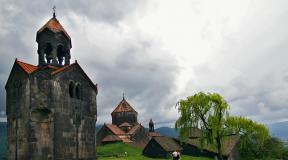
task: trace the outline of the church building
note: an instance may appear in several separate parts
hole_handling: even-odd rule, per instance
[[[136,146],[142,147],[142,148],[148,143],[149,139],[149,137],[143,126],[139,123],[138,122],[137,118],[138,114],[133,108],[126,100],[124,96],[123,97],[123,98],[111,114],[112,118],[112,124],[110,124],[104,123],[104,124],[101,129],[97,132],[97,145],[101,145],[109,143],[119,142],[130,143]]]
[[[7,98],[6,104],[7,124],[7,160],[17,159],[22,160],[26,159],[33,160],[79,160],[91,160],[96,158],[95,130],[95,126],[97,118],[97,105],[96,97],[98,92],[97,87],[91,80],[81,67],[77,61],[70,63],[70,59],[71,55],[70,50],[72,47],[71,38],[57,19],[54,11],[53,17],[42,27],[37,31],[36,40],[38,44],[38,64],[34,65],[16,59],[11,71],[5,87]]]

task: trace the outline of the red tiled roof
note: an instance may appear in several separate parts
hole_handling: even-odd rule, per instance
[[[43,26],[37,31],[37,34],[41,33],[43,30],[47,28],[53,32],[57,33],[58,32],[63,32],[67,37],[67,38],[71,39],[70,37],[63,27],[57,19],[58,18],[54,18],[54,17],[52,18]]]
[[[68,65],[67,65],[63,67],[57,67],[49,65],[42,67],[37,66],[23,62],[20,61],[16,59],[15,62],[18,66],[24,70],[27,74],[30,74],[35,71],[39,69],[41,69],[50,68],[54,70],[49,74],[53,75],[57,75],[56,74],[61,72],[64,71],[72,66],[77,64],[80,69],[81,69],[84,74],[84,75],[90,83],[92,87],[97,91],[95,92],[99,92],[97,90],[97,85],[95,85],[85,72],[82,68],[77,62],[76,60],[75,63]]]
[[[131,127],[132,125],[127,122],[125,122],[123,123],[118,127]]]
[[[74,64],[67,65],[63,67],[59,68],[52,72],[50,73],[53,75],[65,70],[66,69],[75,64],[77,63],[72,63]]]
[[[124,97],[122,100],[114,110],[112,113],[121,112],[136,112],[137,113],[125,99]]]
[[[19,61],[18,62],[17,58],[15,62],[27,73],[30,74],[39,68],[40,67],[36,66],[26,63]]]
[[[122,142],[122,139],[115,135],[108,135],[102,139],[101,142]]]
[[[30,74],[35,71],[39,69],[50,68],[54,70],[54,71],[51,72],[51,75],[53,75],[65,70],[66,69],[73,65],[73,64],[77,64],[75,63],[62,67],[61,68],[49,65],[42,67],[37,66],[23,62],[16,59],[16,61],[15,61],[26,73]]]
[[[125,134],[123,130],[121,130],[118,126],[111,124],[104,124],[108,129],[116,135],[124,135]]]
[[[128,138],[124,137],[126,138],[122,138],[122,141],[125,143],[132,143],[134,141],[132,141]]]
[[[57,70],[55,69],[59,69],[59,67],[57,67],[50,65],[48,65],[46,66],[45,67],[49,68]]]
[[[130,135],[134,134],[135,134],[135,133],[139,128],[144,127],[140,124],[138,124],[134,126],[128,131],[130,132],[126,133]]]

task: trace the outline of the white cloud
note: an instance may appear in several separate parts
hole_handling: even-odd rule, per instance
[[[180,98],[184,98],[199,91],[218,92],[226,98],[231,106],[231,114],[247,116],[255,120],[267,123],[286,120],[287,107],[288,81],[287,44],[288,40],[287,1],[251,0],[220,0],[216,1],[190,0],[177,1],[169,0],[152,0],[144,2],[126,0],[122,2],[110,0],[108,1],[76,1],[72,3],[68,1],[57,2],[57,16],[72,38],[72,59],[77,59],[92,79],[100,85],[100,90],[98,99],[99,123],[110,121],[110,113],[121,99],[122,92],[126,93],[128,101],[138,110],[140,121],[145,124],[153,117],[158,125],[171,125],[177,119],[178,115],[175,104]],[[14,58],[17,57],[26,61],[37,63],[36,44],[35,40],[36,30],[49,19],[50,9],[47,5],[53,5],[49,2],[35,2],[21,1],[21,3],[8,1],[1,1],[0,30],[0,47],[1,55],[7,59],[1,59],[0,78],[3,87]],[[4,105],[4,90],[1,90],[1,105]]]

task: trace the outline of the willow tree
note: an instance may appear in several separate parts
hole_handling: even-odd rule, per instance
[[[230,117],[228,112],[229,106],[222,96],[216,93],[208,93],[200,92],[183,100],[180,100],[177,105],[180,115],[179,119],[175,122],[175,128],[180,130],[180,137],[182,141],[190,137],[193,128],[198,128],[202,130],[202,133],[199,138],[200,138],[201,145],[205,144],[215,146],[217,149],[219,159],[223,160],[222,143],[224,138],[228,136],[235,135],[244,136],[247,141],[251,140],[250,136],[259,136],[262,143],[269,134],[268,129],[263,125],[258,124],[248,119],[240,117]],[[248,144],[244,141],[243,145]]]
[[[243,117],[229,117],[226,122],[226,126],[229,126],[230,133],[236,133],[240,135],[240,155],[247,159],[255,158],[256,159],[261,158],[259,159],[265,158],[266,154],[262,152],[265,150],[265,143],[269,142],[271,138],[269,133],[269,129],[264,125]],[[252,157],[248,158],[251,153]]]

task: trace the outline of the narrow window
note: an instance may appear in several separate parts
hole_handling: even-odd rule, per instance
[[[72,99],[74,96],[74,83],[71,81],[69,84],[69,94]]]
[[[81,98],[81,89],[80,84],[77,84],[76,87],[75,91],[76,93],[76,98],[79,99]]]

